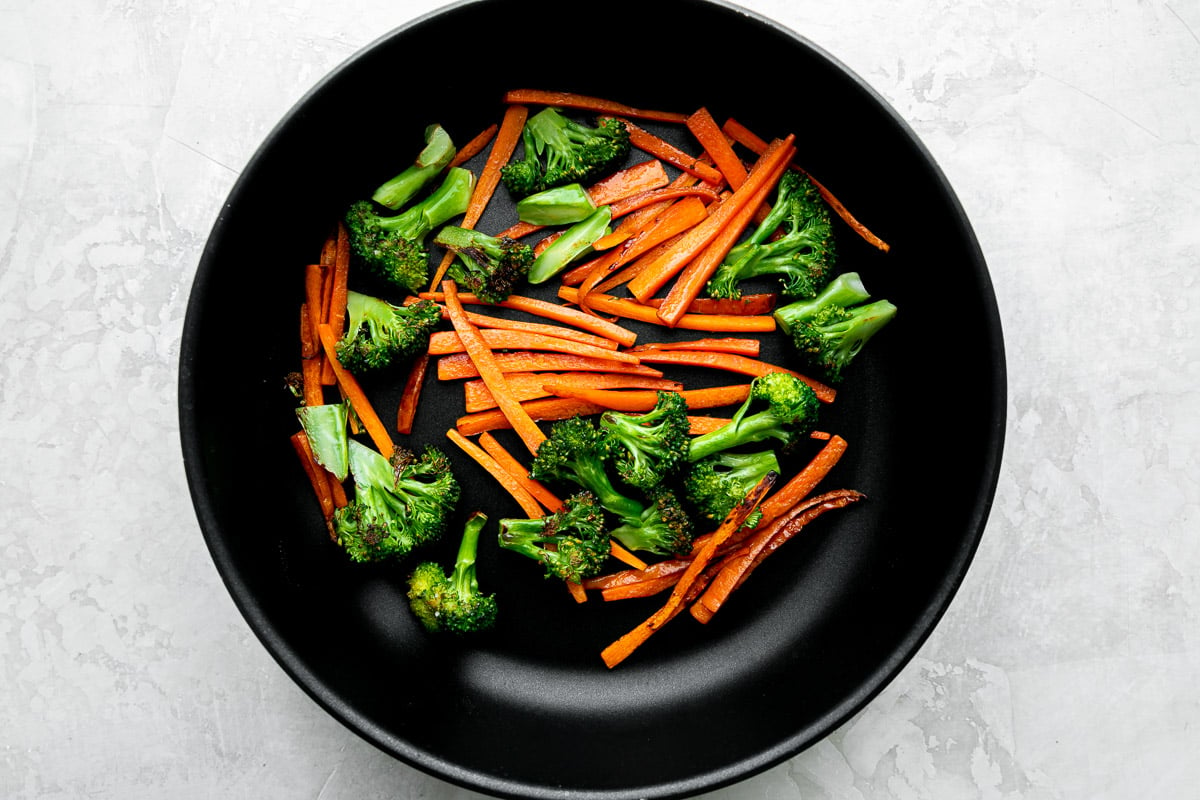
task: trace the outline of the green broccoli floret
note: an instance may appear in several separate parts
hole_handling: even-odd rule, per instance
[[[631,146],[628,130],[623,121],[614,118],[602,117],[592,126],[567,117],[556,108],[548,107],[527,119],[522,132],[523,153],[520,158],[511,160],[501,171],[501,180],[515,197],[519,198],[553,187],[575,182],[587,183],[596,179],[622,161],[629,154]]]
[[[750,453],[719,452],[692,464],[683,480],[683,489],[688,500],[707,520],[722,521],[769,472],[781,472],[776,452],[769,449]],[[742,527],[755,527],[761,518],[761,510],[756,508],[746,520]]]
[[[730,422],[718,429],[692,438],[689,448],[689,461],[694,462],[741,445],[772,439],[780,441],[784,447],[813,430],[817,420],[820,402],[812,388],[801,379],[788,372],[771,372],[753,379],[748,397],[732,416]],[[765,407],[752,413],[750,408],[764,403]]]
[[[414,293],[422,290],[428,278],[429,253],[426,241],[432,230],[465,212],[475,181],[474,173],[460,167],[451,167],[440,184],[431,194],[397,214],[382,214],[372,200],[360,200],[352,204],[344,217],[352,253],[372,273],[382,280]]]
[[[709,296],[736,299],[742,296],[741,286],[745,281],[762,276],[778,276],[784,297],[808,298],[816,295],[830,279],[837,258],[831,212],[812,182],[802,173],[789,169],[780,179],[774,204],[767,216],[747,239],[732,248],[707,285]],[[781,229],[781,235],[774,236]]]
[[[623,518],[618,526],[609,530],[609,536],[614,538],[629,550],[645,551],[661,555],[681,555],[690,551],[695,531],[691,517],[674,492],[668,488],[659,487],[649,492],[649,501],[639,518]]]
[[[507,299],[526,278],[535,257],[531,246],[507,236],[495,236],[475,230],[447,224],[436,234],[433,241],[454,253],[456,257],[446,271],[461,288],[470,291],[486,303],[500,303]]]
[[[872,302],[859,274],[851,272],[836,276],[816,298],[794,302],[776,309],[775,317],[782,331],[790,337],[805,365],[818,371],[829,383],[840,383],[845,370],[871,338],[894,318],[897,310],[895,305],[883,299]]]
[[[347,292],[347,331],[337,343],[336,354],[339,362],[349,371],[358,374],[385,368],[398,364],[426,348],[431,334],[441,322],[441,310],[430,300],[418,300],[408,305],[396,305],[382,299],[351,290]]]
[[[493,628],[497,617],[498,605],[495,594],[483,594],[477,581],[476,558],[480,533],[489,518],[481,512],[473,512],[466,521],[453,569],[448,575],[436,561],[427,561],[420,564],[413,570],[408,579],[408,598],[411,609],[429,632],[473,633]]]
[[[638,519],[645,510],[644,505],[640,500],[626,495],[617,489],[609,472],[607,463],[614,451],[611,438],[586,416],[575,416],[554,423],[530,464],[529,473],[535,480],[576,485],[592,493],[603,508],[624,519]]]
[[[354,562],[374,562],[403,557],[416,548],[437,540],[445,529],[448,517],[459,501],[461,489],[445,453],[430,444],[420,453],[398,447],[390,459],[355,440],[349,440],[349,470],[354,482],[353,501],[335,512],[333,523],[337,540]]]
[[[413,162],[395,176],[379,186],[371,197],[373,201],[391,210],[397,210],[412,199],[447,167],[456,154],[457,149],[448,133],[438,123],[427,127],[424,132],[425,145]]]
[[[599,426],[610,438],[613,463],[617,473],[626,483],[645,491],[650,491],[672,477],[688,458],[690,438],[690,427],[687,402],[679,392],[659,391],[654,408],[643,414],[634,414],[608,410],[600,416]]]
[[[510,518],[500,520],[499,544],[503,548],[536,560],[544,566],[546,577],[554,577],[576,582],[599,573],[611,551],[611,541],[606,531],[603,509],[594,494],[584,490],[568,496],[557,511],[538,518]]]

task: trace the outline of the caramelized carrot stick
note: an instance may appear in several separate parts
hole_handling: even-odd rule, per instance
[[[484,150],[496,135],[499,128],[499,124],[493,123],[484,129],[460,148],[448,164],[448,168],[461,166]]]
[[[348,277],[351,257],[348,231],[344,223],[339,220],[336,227],[334,259],[330,275],[330,289],[328,309],[323,320],[328,322],[336,337],[340,338],[345,332],[348,285]],[[323,367],[322,380],[325,385],[333,385],[334,379],[331,365],[326,363]]]
[[[736,353],[686,350],[645,350],[636,352],[642,363],[664,365],[668,364],[693,367],[704,367],[722,370],[755,377],[774,372],[787,372],[808,384],[823,403],[832,403],[836,397],[836,390],[831,386],[790,369]]]
[[[688,115],[683,113],[643,109],[606,99],[572,92],[529,89],[517,89],[506,92],[503,102],[533,105],[546,105],[592,112],[606,115],[628,117],[666,122],[682,123],[686,121]]]
[[[728,138],[718,125],[707,108],[702,107],[688,117],[686,125],[707,153],[730,187],[736,190],[744,181],[747,175],[747,170],[733,148]]]
[[[543,386],[548,379],[590,388],[625,389],[649,389],[669,391],[681,391],[684,387],[681,383],[663,378],[636,375],[624,373],[593,372],[540,373],[528,372],[524,373],[506,373],[506,379],[513,394],[522,402],[552,395]],[[495,400],[480,379],[472,379],[463,383],[465,411],[471,413],[496,407]]]
[[[723,176],[719,170],[702,160],[688,154],[669,142],[630,121],[624,120],[629,132],[632,146],[642,151],[695,176],[704,182],[713,185],[720,185],[723,181]]]
[[[628,329],[577,309],[532,297],[511,294],[508,299],[495,305],[550,319],[610,338],[627,347],[632,346],[636,342],[637,334]],[[484,303],[473,295],[460,292],[459,301],[467,305]],[[420,293],[421,298],[440,301],[444,298],[441,292]]]
[[[760,315],[771,314],[777,305],[778,295],[772,292],[745,294],[738,298],[722,298],[700,297],[695,298],[688,307],[688,313],[742,315]],[[659,309],[663,303],[663,298],[650,298],[644,303]],[[608,291],[602,285],[600,291]]]
[[[426,352],[416,355],[410,366],[402,393],[397,414],[397,431],[402,434],[411,434],[420,395],[427,375],[430,357]]]
[[[335,510],[332,493],[329,486],[331,477],[325,469],[319,465],[314,456],[307,438],[303,431],[297,431],[290,436],[290,440],[316,496],[323,515],[327,522],[332,518]]]
[[[762,506],[762,519],[760,526],[779,516],[809,495],[815,487],[831,470],[838,462],[848,447],[847,440],[836,434],[830,437],[814,457],[773,495],[765,500]]]
[[[529,476],[528,469],[514,456],[489,432],[485,431],[479,435],[478,444],[490,455],[531,495],[549,512],[557,511],[562,505],[562,500],[552,493],[545,485]]]
[[[455,444],[489,473],[510,495],[530,518],[538,518],[544,515],[543,508],[522,484],[518,481],[494,458],[475,443],[466,438],[455,429],[447,429],[446,436]]]
[[[638,375],[648,377],[663,377],[663,372],[649,366],[548,351],[518,351],[494,353],[494,360],[502,373],[575,371],[606,372]],[[439,380],[451,380],[480,377],[478,371],[465,353],[456,353],[438,358],[437,371]]]
[[[674,327],[680,329],[713,332],[767,333],[776,330],[776,322],[772,315],[740,315],[694,314],[689,313],[681,316]],[[592,292],[588,299],[589,306],[597,311],[650,324],[661,324],[655,308],[630,299]],[[569,302],[576,302],[578,294],[577,287],[561,286],[558,291],[559,297]]]
[[[556,421],[579,415],[588,415],[600,413],[606,408],[572,398],[549,397],[525,402],[520,405],[532,419],[539,421]],[[465,436],[477,435],[485,431],[501,430],[511,428],[511,424],[505,415],[497,409],[460,416],[456,421],[456,429]]]
[[[752,358],[757,358],[761,349],[761,341],[755,338],[727,337],[714,338],[710,337],[672,342],[667,341],[657,342],[645,342],[627,350],[633,353],[642,353],[649,350],[662,351],[677,351],[682,350],[733,353]]]
[[[318,333],[328,361],[333,368],[337,384],[350,403],[356,415],[365,428],[380,454],[387,458],[391,458],[394,446],[390,436],[367,396],[354,376],[342,367],[336,356],[337,341],[328,323],[320,323],[318,327]]]
[[[658,391],[644,390],[624,390],[594,389],[568,385],[547,380],[545,388],[557,397],[575,399],[594,406],[626,412],[643,412],[653,409],[658,399]],[[684,398],[689,409],[703,409],[735,405],[744,402],[749,395],[750,384],[739,384],[725,386],[686,390],[678,393]]]
[[[539,350],[572,354],[632,364],[640,363],[638,355],[623,351],[598,347],[576,341],[543,334],[517,330],[487,328],[477,330],[478,338],[489,350]],[[466,343],[457,331],[435,331],[429,336],[428,351],[431,355],[444,355],[466,351]]]
[[[513,330],[552,336],[578,342],[605,349],[614,350],[619,349],[620,343],[612,339],[564,325],[547,324],[467,312],[468,319],[480,329],[498,329]],[[443,306],[443,318],[449,319]]]

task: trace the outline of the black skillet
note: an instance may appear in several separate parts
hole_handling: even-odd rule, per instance
[[[219,573],[251,628],[284,670],[327,712],[388,754],[450,782],[502,797],[601,799],[689,796],[736,782],[803,751],[860,709],[891,680],[931,632],[960,584],[982,534],[997,482],[1005,425],[1005,363],[998,314],[985,261],[955,193],[912,130],[865,83],[803,36],[730,4],[684,0],[648,3],[612,0],[574,25],[561,3],[485,1],[454,4],[402,26],[355,55],[312,89],[274,129],[242,173],[217,220],[198,268],[184,326],[179,388],[182,449],[199,523]],[[462,142],[500,117],[505,89],[548,88],[608,97],[631,105],[687,112],[706,106],[719,121],[732,116],[764,137],[796,133],[801,163],[892,248],[886,253],[843,231],[841,268],[859,270],[873,294],[897,303],[899,316],[862,352],[820,425],[847,438],[851,447],[822,488],[858,488],[868,500],[823,517],[761,567],[707,626],[681,616],[615,669],[605,668],[599,650],[655,610],[662,600],[576,603],[532,563],[484,543],[480,579],[501,597],[501,621],[495,633],[464,644],[430,637],[415,625],[403,601],[403,567],[352,566],[325,535],[313,498],[287,440],[297,425],[282,377],[298,366],[296,323],[303,265],[315,259],[327,229],[347,205],[412,160],[425,125],[438,121]],[[429,382],[410,443],[446,446],[466,487],[461,513],[479,507],[497,518],[519,512],[511,500],[444,438],[462,409],[460,388]],[[366,382],[385,419],[396,412],[400,378],[389,376]],[[495,230],[513,221],[512,203],[502,188],[479,228]],[[781,336],[765,336],[763,358],[789,364],[788,346]],[[694,386],[730,382],[727,375],[674,372]],[[694,150],[681,128],[647,123],[656,133]],[[645,340],[663,333],[631,323]],[[450,543],[428,554],[449,559]]]

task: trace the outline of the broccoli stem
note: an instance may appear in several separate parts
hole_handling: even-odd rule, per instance
[[[371,199],[388,209],[397,210],[410,200],[447,166],[456,153],[456,148],[447,132],[439,125],[435,124],[427,127],[425,131],[425,145],[414,162],[397,175],[379,186],[375,191]]]
[[[462,167],[454,167],[447,171],[446,177],[428,197],[397,215],[378,217],[379,228],[402,233],[407,238],[421,240],[434,228],[463,213],[467,207],[475,181],[474,174]]]
[[[860,275],[854,271],[837,275],[817,296],[809,299],[799,300],[777,308],[774,315],[784,333],[791,333],[795,323],[813,318],[822,308],[833,305],[845,308],[863,303],[870,298]]]
[[[519,221],[535,225],[555,225],[572,224],[584,220],[595,211],[596,206],[588,192],[578,182],[548,189],[525,197],[515,203]]]
[[[528,278],[529,282],[535,284],[543,283],[558,274],[576,259],[590,250],[593,243],[609,232],[609,225],[612,219],[611,209],[607,204],[598,207],[586,218],[568,228],[545,249],[535,260],[529,271]]]
[[[478,591],[478,585],[475,565],[480,534],[489,518],[481,512],[473,512],[465,524],[462,539],[457,553],[454,571],[451,580],[454,590],[460,597],[469,597]]]

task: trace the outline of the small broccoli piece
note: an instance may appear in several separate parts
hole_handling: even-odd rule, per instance
[[[650,501],[638,518],[623,518],[618,526],[610,530],[609,534],[629,550],[646,551],[660,555],[681,555],[689,552],[695,533],[692,519],[674,492],[666,487],[659,487],[649,492]]]
[[[836,259],[833,222],[829,208],[813,184],[803,173],[789,169],[780,179],[775,200],[770,212],[749,238],[732,248],[707,285],[708,294],[713,297],[737,299],[742,295],[741,286],[745,281],[762,276],[778,276],[784,297],[807,298],[816,295],[830,279]],[[773,235],[782,228],[782,235]]]
[[[591,215],[597,207],[588,191],[580,183],[571,183],[541,191],[523,198],[516,203],[516,209],[519,221],[533,225],[544,226],[569,225],[581,221]]]
[[[588,417],[576,416],[553,424],[546,439],[540,444],[537,453],[530,463],[529,473],[535,480],[574,484],[593,493],[602,507],[623,518],[638,519],[645,509],[640,500],[626,495],[615,487],[607,463],[614,451],[611,438]]]
[[[692,464],[683,480],[683,489],[688,500],[707,520],[722,521],[770,471],[780,473],[780,467],[775,450],[746,453],[720,452]],[[756,508],[746,520],[742,527],[755,527],[761,518],[761,510]]]
[[[688,459],[690,436],[687,402],[679,392],[659,391],[654,408],[643,414],[608,411],[600,415],[599,426],[608,436],[612,445],[612,460],[617,473],[626,483],[645,491],[650,491],[672,476]]]
[[[347,331],[336,345],[336,354],[339,362],[350,372],[359,374],[396,365],[427,347],[430,335],[441,322],[441,312],[437,305],[430,300],[418,300],[408,305],[396,305],[376,297],[353,291],[347,291]]]
[[[337,540],[354,562],[374,562],[403,557],[416,548],[437,540],[444,531],[449,516],[461,497],[461,487],[444,452],[431,445],[419,453],[398,447],[390,459],[355,440],[349,440],[349,470],[354,482],[353,501],[335,512],[333,523]]]
[[[611,547],[610,538],[606,532],[603,510],[594,494],[585,489],[567,497],[557,511],[539,518],[510,518],[500,520],[499,544],[503,548],[536,560],[544,566],[546,577],[554,577],[576,582],[599,573],[610,553]]]
[[[816,298],[794,302],[776,309],[775,317],[780,327],[790,338],[806,365],[820,372],[823,378],[831,383],[840,383],[845,370],[871,338],[894,318],[897,310],[895,305],[883,299],[872,302],[858,273],[850,272],[836,276]]]
[[[812,388],[801,379],[788,372],[773,372],[753,378],[749,395],[727,424],[714,431],[693,437],[689,446],[689,461],[694,462],[741,445],[772,439],[782,442],[784,447],[813,430],[817,420],[820,402]],[[750,408],[764,403],[765,407],[752,413]]]
[[[614,118],[602,117],[592,126],[567,117],[556,108],[548,107],[528,118],[522,132],[523,155],[510,161],[501,171],[501,180],[513,195],[519,198],[557,186],[576,182],[585,183],[595,180],[624,159],[631,150],[629,132],[623,121]]]
[[[567,228],[537,255],[529,270],[528,279],[531,284],[542,284],[565,269],[572,263],[593,251],[593,244],[611,231],[612,211],[610,205],[603,205],[596,208],[589,216]]]
[[[481,512],[473,512],[466,521],[453,569],[448,575],[436,561],[427,561],[420,564],[413,570],[408,579],[408,598],[411,609],[429,632],[473,633],[493,628],[497,617],[498,605],[495,594],[483,594],[477,579],[476,559],[480,533],[489,518]]]
[[[423,189],[447,167],[458,151],[451,138],[442,126],[434,124],[427,127],[424,132],[425,145],[413,162],[397,175],[377,187],[371,198],[375,202],[391,210],[399,209]]]
[[[345,480],[348,475],[348,421],[349,417],[348,402],[298,406],[296,413],[315,460],[339,481]]]
[[[411,292],[421,291],[428,279],[429,253],[426,241],[432,230],[465,212],[475,183],[474,173],[460,167],[451,167],[440,184],[431,194],[397,214],[382,214],[372,200],[359,200],[352,204],[344,216],[352,253],[368,270],[382,280]]]
[[[456,257],[446,271],[460,287],[468,290],[486,303],[500,303],[507,299],[526,278],[535,257],[531,246],[506,236],[498,237],[475,230],[447,224],[436,234],[433,242],[453,252]]]

